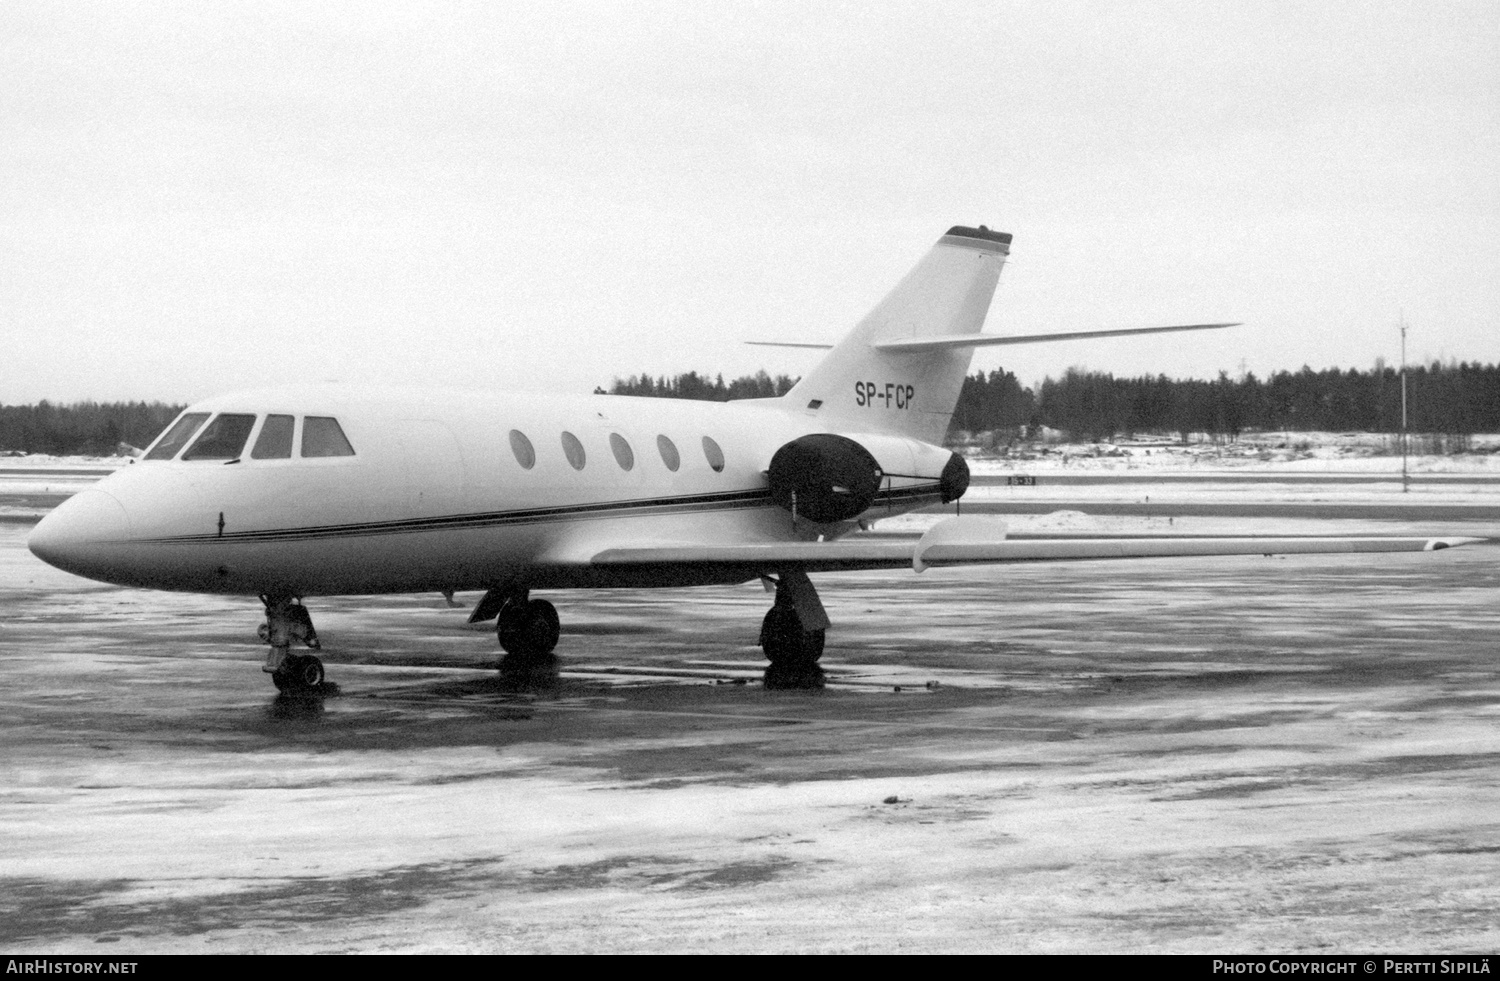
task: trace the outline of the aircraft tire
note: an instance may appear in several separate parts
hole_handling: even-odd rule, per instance
[[[774,606],[764,617],[761,633],[761,644],[768,660],[773,666],[814,665],[820,658],[824,649],[825,630],[808,631],[803,629],[801,620],[790,606]]]
[[[545,600],[530,600],[527,604],[527,623],[526,632],[529,645],[533,654],[539,656],[550,654],[555,649],[560,637],[560,617],[554,605]]]
[[[825,630],[804,631],[804,659],[811,664],[816,664],[821,658],[825,643]]]
[[[496,631],[500,646],[509,654],[524,656],[530,652],[526,650],[527,603],[511,600],[503,604],[497,616]]]
[[[554,606],[546,600],[531,600],[524,603],[508,602],[497,616],[497,637],[502,648],[509,654],[524,658],[545,656],[555,648],[560,636],[560,619]]]
[[[323,683],[325,674],[323,663],[319,658],[309,655],[291,655],[286,659],[281,668],[272,674],[273,683],[279,691],[290,694],[317,690]]]

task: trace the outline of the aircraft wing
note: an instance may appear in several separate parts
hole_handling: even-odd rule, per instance
[[[937,524],[919,539],[708,545],[666,545],[612,548],[594,554],[592,565],[612,567],[682,565],[744,570],[748,575],[790,567],[809,572],[879,569],[909,567],[919,572],[931,566],[1187,556],[1427,551],[1480,542],[1485,539],[1458,537],[1227,537],[1006,538],[1004,522],[979,516],[953,517]]]

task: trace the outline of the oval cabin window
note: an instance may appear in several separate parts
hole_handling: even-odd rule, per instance
[[[676,472],[680,466],[680,455],[674,443],[666,435],[658,435],[657,440],[658,448],[663,462],[669,471]]]
[[[627,471],[632,469],[634,464],[633,451],[624,437],[617,433],[612,433],[609,438],[611,449],[621,469]]]
[[[582,471],[586,463],[586,455],[583,445],[576,436],[569,432],[563,432],[561,438],[562,445],[569,464],[576,470]]]
[[[704,436],[702,440],[703,449],[707,460],[711,468],[716,472],[722,472],[725,467],[725,457],[719,445],[710,437]]]
[[[514,429],[509,432],[509,441],[514,455],[519,465],[524,469],[529,470],[535,466],[535,452],[533,446],[524,433]]]

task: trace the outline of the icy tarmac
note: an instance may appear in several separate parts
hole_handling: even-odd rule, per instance
[[[436,596],[311,600],[335,694],[305,702],[279,699],[260,669],[257,601],[138,592],[85,582],[45,566],[24,550],[25,522],[0,525],[0,948],[19,953],[450,951],[1311,951],[1494,952],[1500,943],[1500,546],[1423,554],[1172,559],[816,577],[832,618],[823,692],[766,691],[755,636],[768,599],[759,586],[651,592],[550,592],[564,623],[559,676],[526,685],[501,682],[494,638]],[[1018,518],[1020,528],[1159,530],[1160,518]],[[1437,526],[1422,522],[1364,522],[1360,529],[1475,534],[1476,519]],[[1307,531],[1298,523],[1233,521],[1239,531]]]

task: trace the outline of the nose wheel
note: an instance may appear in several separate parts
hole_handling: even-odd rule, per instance
[[[306,693],[319,689],[324,682],[324,668],[320,659],[311,655],[288,655],[283,661],[282,665],[271,673],[272,682],[279,691],[288,694]]]

